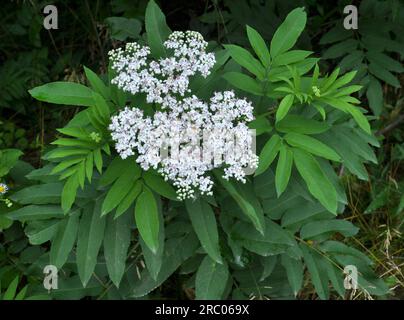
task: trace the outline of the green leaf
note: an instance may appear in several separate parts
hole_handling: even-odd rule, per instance
[[[315,288],[318,295],[322,300],[327,300],[329,295],[328,280],[327,273],[322,263],[323,258],[316,252],[305,244],[299,244],[303,254],[304,260],[308,269],[310,276]]]
[[[142,185],[143,185],[141,180],[138,180],[133,183],[133,185],[130,189],[130,190],[122,200],[118,206],[116,210],[115,216],[116,218],[125,213],[134,202],[142,190]]]
[[[329,278],[334,288],[343,299],[345,296],[345,289],[343,285],[343,275],[340,269],[339,269],[333,264],[328,260],[324,259],[323,263],[327,271],[328,278]]]
[[[0,150],[0,177],[4,176],[14,167],[17,162],[19,158],[23,153],[23,152],[17,149],[2,149],[4,150]]]
[[[87,155],[89,151],[90,150],[78,148],[67,148],[59,147],[47,153],[44,158],[47,160],[61,158],[78,155]]]
[[[167,241],[166,248],[163,257],[163,261],[161,266],[161,270],[158,274],[157,278],[154,280],[146,269],[141,274],[141,279],[135,280],[134,288],[132,296],[135,297],[140,297],[144,296],[162,284],[183,262],[194,254],[196,249],[199,248],[199,242],[195,234],[192,232],[180,238],[174,238]]]
[[[98,76],[97,74],[90,69],[85,66],[84,67],[85,74],[92,88],[95,92],[97,92],[103,96],[106,100],[108,100],[110,95],[110,90],[105,84]]]
[[[287,52],[286,52],[276,57],[273,61],[272,66],[277,66],[288,65],[299,62],[303,60],[307,57],[313,53],[311,51],[301,50],[292,50]]]
[[[141,173],[138,167],[133,162],[133,166],[130,167],[130,170],[124,170],[121,174],[117,179],[109,190],[103,202],[101,211],[101,215],[103,216],[110,212],[119,205],[120,205],[122,201],[125,197],[130,191],[133,186],[135,181],[140,178]]]
[[[300,148],[313,154],[330,160],[337,161],[341,161],[340,156],[332,149],[323,143],[316,139],[306,135],[295,133],[287,133],[284,137],[288,144],[294,147]]]
[[[106,186],[114,182],[117,178],[121,176],[122,172],[124,172],[129,169],[133,163],[134,165],[134,159],[130,158],[124,160],[117,156],[111,162],[105,171],[102,175],[99,181],[99,185],[102,186]]]
[[[58,229],[58,225],[59,221],[51,219],[49,220],[35,220],[31,221],[25,230],[25,232],[29,239],[30,244],[35,245],[39,245],[44,243],[52,239]]]
[[[296,8],[288,14],[286,18],[276,31],[272,39],[270,47],[270,54],[273,59],[279,55],[287,51],[293,47],[301,33],[304,29],[306,22],[307,18],[303,8]]]
[[[94,92],[89,88],[80,84],[72,82],[53,82],[28,90],[32,97],[38,100],[50,103],[59,104],[81,106],[92,106],[94,102],[92,94]]]
[[[101,217],[101,201],[97,200],[94,204],[89,205],[83,209],[82,217],[81,217],[79,225],[77,247],[77,266],[79,275],[84,287],[86,287],[92,275],[96,265],[98,253],[103,241],[106,221],[105,217]]]
[[[335,189],[332,183],[328,179],[322,170],[319,164],[313,156],[305,151],[298,149],[293,149],[294,161],[297,169],[300,174],[304,180],[310,192],[326,209],[335,214],[337,209],[337,194]]]
[[[145,14],[145,27],[147,35],[148,44],[154,57],[157,58],[165,56],[166,54],[165,48],[163,44],[168,37],[171,32],[170,28],[166,25],[166,19],[163,13],[155,2],[154,0],[150,0],[148,3]]]
[[[30,244],[37,245],[43,244],[53,238],[57,230],[59,221],[55,219],[51,219],[47,220],[36,220],[30,221],[24,231],[28,238]],[[1,215],[0,218],[1,220]]]
[[[274,222],[267,218],[265,218],[265,226],[264,233],[257,232],[251,224],[239,221],[233,226],[232,233],[232,238],[248,250],[263,256],[267,256],[276,255],[280,253],[286,252],[287,249],[295,245],[295,242],[292,236],[284,229]]]
[[[265,70],[264,68],[259,61],[252,56],[247,50],[239,46],[235,45],[224,45],[224,46],[229,52],[232,58],[240,65],[256,76],[260,79],[263,79],[265,76]]]
[[[255,129],[256,131],[256,135],[258,136],[264,133],[270,133],[273,129],[273,128],[268,119],[265,115],[262,115],[258,116],[252,121],[248,123],[248,127],[251,129]]]
[[[93,150],[93,157],[94,163],[99,173],[102,173],[103,160],[102,159],[101,150],[100,148]]]
[[[283,145],[280,148],[280,153],[276,169],[275,180],[275,184],[278,197],[283,193],[287,186],[289,181],[292,169],[293,159],[293,153],[287,146]]]
[[[57,205],[28,205],[14,211],[9,212],[5,216],[12,220],[18,220],[22,221],[31,220],[47,219],[52,218],[60,218],[64,217],[63,210]]]
[[[381,52],[371,51],[366,52],[366,56],[369,60],[371,63],[375,63],[379,65],[386,70],[395,72],[402,73],[404,70],[402,63],[393,59],[387,55]]]
[[[266,143],[263,148],[260,154],[259,159],[259,164],[257,169],[255,173],[255,177],[266,171],[273,161],[278,153],[281,146],[281,138],[277,135],[273,135]]]
[[[341,69],[341,71],[344,71],[352,69],[356,67],[357,66],[361,65],[364,57],[364,52],[360,50],[354,50],[347,55],[340,61],[339,66]]]
[[[64,212],[68,212],[74,203],[79,185],[79,181],[78,176],[77,174],[72,174],[67,180],[63,188],[63,189],[61,197],[61,205]]]
[[[50,258],[50,262],[54,265],[60,270],[66,262],[70,253],[73,249],[74,244],[75,244],[79,227],[79,222],[80,212],[73,212],[70,216],[65,218],[58,226],[58,229],[54,238],[51,243]]]
[[[131,232],[129,219],[130,215],[124,215],[115,219],[111,216],[108,217],[103,244],[104,248],[104,255],[109,276],[112,281],[118,288],[125,271],[127,254],[130,242],[130,238]]]
[[[325,59],[335,59],[355,51],[358,46],[359,42],[357,40],[353,39],[348,39],[333,45],[326,50],[323,55],[324,60]]]
[[[19,276],[16,276],[10,284],[5,292],[3,296],[3,300],[8,301],[13,300],[15,296],[17,291],[17,287],[19,282]]]
[[[347,106],[347,112],[349,112],[357,123],[361,129],[363,129],[366,133],[371,134],[371,130],[370,125],[365,115],[361,112],[359,108],[358,108],[354,106],[351,105]]]
[[[340,88],[341,87],[351,82],[357,73],[357,71],[355,70],[345,74],[330,84],[327,89],[325,89],[323,88],[324,93],[322,93],[322,95],[326,95],[329,92],[333,92]],[[340,95],[340,92],[346,88],[344,88],[336,92]],[[355,87],[355,91],[353,92],[357,91]]]
[[[146,185],[152,189],[155,192],[161,195],[166,198],[176,201],[178,201],[177,195],[176,192],[173,187],[160,176],[151,172],[152,171],[147,171],[143,173],[143,178],[145,181]]]
[[[193,200],[187,200],[185,204],[189,215],[194,229],[204,249],[212,259],[218,263],[223,263],[223,261],[220,253],[219,242],[218,230],[216,222],[215,214],[209,204],[204,201],[200,198]]]
[[[163,264],[165,245],[165,234],[164,221],[162,213],[162,207],[160,199],[156,198],[158,204],[159,216],[158,214],[159,222],[159,232],[158,239],[159,243],[157,251],[153,253],[146,244],[141,237],[139,239],[142,249],[143,254],[148,272],[150,276],[151,276],[153,280],[157,281],[160,273],[160,271],[164,272],[161,268]]]
[[[94,112],[97,112],[97,116],[100,118],[102,125],[107,126],[107,125],[110,121],[110,109],[106,101],[103,97],[103,96],[95,92],[93,94],[94,106],[93,104]]]
[[[322,220],[310,222],[306,224],[302,227],[300,231],[300,235],[302,239],[312,239],[317,237],[325,233],[338,232],[347,237],[353,236],[357,233],[359,229],[350,222],[345,220],[338,220],[332,219],[334,220]]]
[[[158,246],[159,241],[158,237],[159,233],[159,224],[158,211],[157,204],[152,192],[145,186],[137,200],[135,210],[135,217],[136,225],[143,240],[153,253],[156,253]]]
[[[69,159],[62,161],[52,169],[51,174],[55,174],[65,170],[70,167],[84,160],[82,159],[84,158],[80,157],[78,158]]]
[[[400,83],[398,79],[389,71],[378,64],[379,63],[372,62],[369,65],[369,72],[373,74],[376,77],[397,88],[400,88]]]
[[[245,215],[251,220],[255,228],[263,235],[264,229],[264,217],[261,206],[254,194],[249,194],[247,188],[246,185],[239,185],[241,184],[234,185],[229,181],[225,180],[220,174],[215,172],[215,176],[227,191],[230,195],[237,203],[242,210]]]
[[[321,122],[316,120],[310,119],[297,115],[288,115],[283,119],[275,124],[276,130],[281,131],[279,132],[287,133],[291,132],[301,134],[318,134],[326,131],[330,129],[330,125],[325,122]]]
[[[277,122],[283,119],[287,114],[293,103],[294,99],[294,95],[292,94],[288,94],[282,99],[278,107],[276,114],[276,122]]]
[[[352,150],[350,146],[340,142],[342,140],[338,137],[337,139],[337,133],[330,131],[323,134],[322,140],[326,142],[341,155],[344,165],[348,170],[362,180],[368,180],[368,174],[363,164],[363,160],[356,154],[356,150]]]
[[[24,300],[24,298],[25,298],[28,287],[28,285],[27,285],[22,289],[21,290],[15,297],[14,300],[19,300],[17,301]]]
[[[303,265],[300,260],[293,259],[291,258],[286,254],[282,254],[281,257],[281,262],[284,267],[285,268],[288,280],[291,287],[295,296],[296,297],[302,286],[303,280],[303,272],[304,270]]]
[[[91,183],[93,172],[93,153],[89,153],[86,158],[85,163],[85,170],[88,181]]]
[[[367,98],[369,102],[369,105],[372,110],[376,116],[380,115],[382,111],[384,103],[383,100],[383,92],[382,87],[380,83],[376,78],[372,77],[370,77],[370,79],[368,87],[366,93]]]
[[[227,81],[233,86],[244,91],[257,95],[261,96],[263,95],[263,91],[260,84],[255,80],[249,76],[238,72],[228,72],[222,76]]]
[[[278,260],[276,255],[272,256],[260,257],[260,261],[263,266],[263,271],[259,281],[261,281],[265,280],[269,275],[271,275],[275,268],[277,261]]]
[[[104,20],[109,25],[111,32],[111,38],[121,41],[125,41],[128,38],[136,39],[139,38],[139,35],[142,28],[142,23],[138,20],[133,18],[117,17],[109,17]]]
[[[251,27],[247,25],[246,27],[247,33],[248,38],[251,45],[257,55],[262,63],[265,67],[268,67],[270,62],[270,54],[264,40],[261,36],[256,30]]]
[[[21,204],[43,204],[60,203],[60,196],[63,188],[63,184],[59,182],[49,183],[34,185],[24,188],[20,190],[13,194],[10,198],[15,201]]]
[[[229,275],[228,267],[226,263],[220,264],[211,259],[209,256],[206,256],[198,269],[196,276],[195,284],[196,292],[196,300],[204,300],[221,299],[223,293],[226,287],[227,282]]]

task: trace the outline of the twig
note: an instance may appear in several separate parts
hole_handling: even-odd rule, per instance
[[[383,128],[376,132],[376,135],[383,135],[397,127],[402,122],[404,121],[404,115],[399,116],[399,117],[384,128]]]

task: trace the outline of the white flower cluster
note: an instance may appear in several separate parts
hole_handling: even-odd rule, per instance
[[[173,51],[173,56],[165,58],[161,58],[157,61],[147,62],[151,51],[147,46],[142,47],[136,43],[127,43],[125,50],[119,49],[110,51],[109,55],[112,62],[112,68],[117,72],[117,76],[110,81],[125,91],[135,94],[140,92],[147,94],[147,103],[157,103],[166,105],[165,100],[171,100],[171,94],[177,94],[184,96],[186,92],[189,92],[189,77],[194,75],[199,72],[204,77],[208,76],[212,67],[215,63],[215,57],[213,53],[206,53],[205,51],[208,44],[198,32],[191,31],[181,32],[177,31],[172,33],[164,44],[165,48]]]
[[[145,116],[141,109],[127,107],[113,118],[109,128],[113,139],[116,143],[115,148],[123,159],[133,155],[144,170],[155,169],[167,180],[172,181],[177,190],[178,199],[192,198],[196,190],[203,194],[211,194],[213,183],[207,172],[220,167],[224,168],[224,179],[233,178],[245,182],[246,168],[257,168],[258,158],[255,153],[253,136],[246,123],[253,120],[253,109],[251,103],[243,99],[237,99],[233,91],[216,92],[207,104],[194,95],[184,96],[189,90],[189,77],[199,72],[204,76],[208,75],[215,62],[213,54],[205,52],[207,44],[199,33],[189,32],[174,32],[165,43],[165,47],[173,51],[173,57],[161,59],[157,62],[148,60],[149,49],[135,44],[128,44],[125,51],[115,50],[111,55],[117,75],[113,81],[121,88],[134,94],[139,92],[146,93],[148,102],[160,103],[162,111],[156,111],[152,117]]]

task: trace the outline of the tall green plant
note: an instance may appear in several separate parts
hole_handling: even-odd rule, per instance
[[[145,296],[162,284],[177,270],[189,276],[188,286],[195,287],[196,299],[257,298],[295,298],[302,288],[306,272],[310,277],[320,299],[329,299],[330,285],[343,298],[345,294],[342,271],[347,264],[357,266],[359,273],[359,289],[368,294],[386,295],[388,287],[372,272],[372,261],[357,249],[347,246],[336,233],[346,237],[354,236],[359,229],[347,220],[337,218],[344,210],[347,200],[334,166],[341,163],[361,179],[368,179],[363,163],[376,160],[371,145],[377,145],[367,118],[351,93],[361,90],[359,86],[349,84],[356,73],[339,74],[338,68],[329,75],[321,76],[316,58],[310,58],[311,52],[293,48],[306,23],[306,12],[298,7],[290,13],[275,33],[269,46],[251,26],[246,29],[252,51],[231,44],[215,52],[217,62],[208,78],[195,77],[189,87],[204,98],[219,89],[234,89],[254,101],[256,120],[250,125],[258,131],[257,143],[260,151],[260,164],[255,174],[244,183],[227,180],[221,177],[221,168],[214,172],[215,187],[213,196],[205,196],[183,202],[177,201],[174,188],[155,172],[141,170],[133,156],[123,161],[112,149],[113,144],[107,129],[111,115],[130,102],[147,106],[141,95],[132,96],[105,82],[89,69],[85,70],[90,87],[70,82],[55,82],[29,90],[33,97],[46,103],[82,106],[82,110],[62,129],[51,150],[45,154],[46,165],[26,176],[37,183],[16,193],[11,198],[22,206],[6,216],[11,219],[27,222],[40,236],[34,244],[50,243],[49,262],[68,271],[71,287],[81,281],[80,295],[88,294],[103,295],[94,283],[94,278],[107,280],[107,291],[114,285],[120,298]],[[146,11],[146,38],[154,56],[165,56],[163,43],[170,31],[162,13],[154,1],[150,1]],[[140,259],[144,261],[146,268],[140,271],[138,267]],[[140,273],[133,282],[134,269]]]

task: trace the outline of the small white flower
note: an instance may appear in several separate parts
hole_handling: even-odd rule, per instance
[[[0,183],[0,195],[2,195],[6,194],[9,189],[7,185],[3,183]]]

